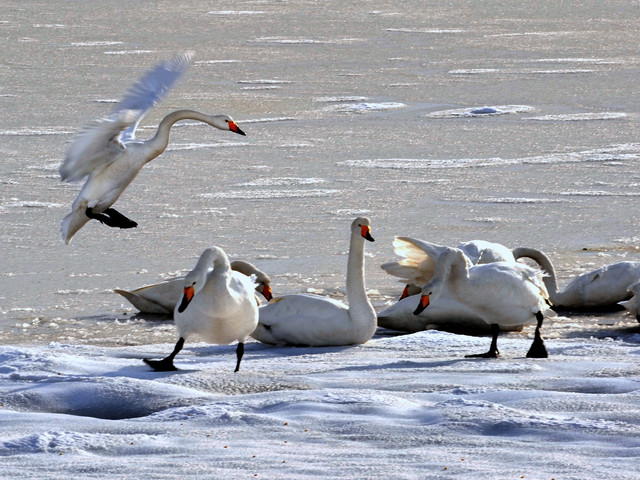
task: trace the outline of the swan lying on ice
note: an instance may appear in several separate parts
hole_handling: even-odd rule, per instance
[[[187,69],[193,54],[185,53],[155,67],[146,73],[140,80],[133,84],[111,114],[84,127],[70,145],[59,171],[62,181],[77,182],[89,176],[72,205],[72,211],[63,220],[61,227],[62,238],[68,245],[76,232],[90,220],[95,219],[111,227],[134,228],[138,224],[111,207],[145,165],[164,152],[168,144],[171,127],[180,120],[187,119],[201,121],[219,129],[246,135],[228,115],[210,115],[190,110],[178,110],[166,115],[160,123],[154,137],[144,141],[135,139],[136,128],[146,113],[166,95]]]
[[[119,289],[113,290],[124,297],[136,308],[143,313],[166,314],[173,314],[175,307],[182,297],[184,286],[184,277],[172,279],[161,283],[141,287],[130,291]],[[231,269],[244,274],[247,276],[255,275],[255,280],[257,284],[256,291],[264,296],[267,301],[271,300],[272,296],[270,277],[249,262],[237,260],[230,263]],[[259,304],[257,297],[256,300]]]
[[[547,303],[548,295],[542,279],[542,272],[523,264],[499,262],[471,266],[461,249],[442,247],[444,251],[438,256],[432,280],[423,287],[419,302],[416,303],[416,316],[429,307],[431,298],[437,301],[438,297],[445,294],[464,305],[492,327],[492,341],[489,350],[485,353],[470,356],[489,358],[498,356],[497,340],[500,330],[509,326],[537,323],[534,341],[526,357],[541,358],[548,357],[540,332],[544,317],[543,312],[548,310]],[[416,239],[410,239],[413,244],[420,246],[422,241]],[[425,244],[425,250],[431,247]]]
[[[244,343],[258,323],[258,307],[255,300],[255,286],[254,279],[232,270],[227,255],[220,247],[212,247],[204,251],[193,270],[184,279],[182,301],[175,307],[174,318],[179,337],[174,349],[170,355],[161,360],[144,359],[144,361],[156,371],[170,371],[177,370],[172,361],[183,347],[186,340],[193,335],[198,335],[209,343],[223,345],[238,341],[236,352],[237,359],[235,371],[238,372],[244,352]]]
[[[541,251],[533,248],[520,247],[513,250],[515,258],[531,258],[545,271],[546,275],[543,280],[549,293],[550,300],[554,308],[574,309],[587,308],[609,308],[614,307],[620,302],[630,298],[631,294],[627,287],[640,280],[640,262],[630,261],[624,261],[605,266],[579,276],[574,279],[562,290],[558,289],[555,269],[549,257]]]
[[[346,294],[348,306],[341,302],[330,298],[309,294],[295,294],[278,297],[259,309],[259,324],[251,336],[260,342],[277,345],[334,346],[366,343],[376,331],[376,313],[366,294],[364,274],[364,240],[374,241],[370,231],[370,219],[358,216],[351,224],[350,246],[348,255],[346,281]]]
[[[381,268],[391,274],[400,277],[406,285],[404,292],[400,300],[378,313],[378,326],[389,329],[412,332],[433,328],[444,328],[450,331],[482,331],[490,328],[485,321],[466,306],[444,292],[436,300],[432,300],[430,307],[418,315],[414,314],[415,308],[422,285],[428,283],[433,277],[437,258],[445,247],[421,240],[420,246],[413,243],[411,238],[396,236],[393,242],[394,252],[401,257],[400,261],[384,263]],[[510,250],[501,244],[479,240],[474,240],[458,245],[465,255],[469,266],[479,263],[487,263],[499,261],[515,264],[515,260]],[[522,325],[502,327],[508,330],[522,330]]]

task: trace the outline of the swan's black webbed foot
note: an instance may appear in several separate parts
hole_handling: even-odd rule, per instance
[[[497,347],[497,340],[499,333],[499,325],[493,323],[491,326],[492,335],[492,339],[490,347],[488,351],[484,353],[467,355],[464,357],[469,358],[499,358],[500,354]]]
[[[537,312],[536,316],[538,323],[535,330],[534,340],[529,350],[526,355],[527,358],[548,358],[548,353],[543,339],[542,339],[540,331],[544,318],[541,312]]]
[[[106,225],[111,227],[124,229],[135,228],[138,224],[134,221],[128,218],[112,208],[108,208],[102,213],[97,213],[93,212],[92,208],[87,208],[85,212],[86,216],[92,219],[95,219]]]
[[[241,361],[244,354],[244,343],[240,342],[239,342],[236,349],[237,363],[234,372],[238,372],[239,370]]]
[[[143,361],[157,372],[175,371],[179,370],[173,365],[173,358],[167,356],[167,358],[160,360],[143,359]]]

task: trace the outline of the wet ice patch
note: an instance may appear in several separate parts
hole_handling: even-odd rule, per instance
[[[619,119],[628,117],[626,113],[618,112],[611,112],[593,113],[586,112],[588,113],[563,114],[551,115],[545,115],[525,118],[525,120],[546,121],[558,121],[562,122],[575,121],[586,121],[609,120]]]
[[[203,194],[198,195],[204,198],[244,199],[255,200],[293,198],[323,197],[336,195],[341,191],[333,189],[286,190],[282,189],[275,189],[273,190],[259,190],[245,191],[235,190],[223,192]]]
[[[50,127],[26,127],[14,129],[0,130],[0,135],[7,136],[28,136],[51,135],[57,135],[70,134],[75,132],[75,130],[69,127],[57,126]]]
[[[124,43],[121,41],[103,41],[95,40],[97,41],[74,42],[71,43],[72,46],[83,47],[90,47],[99,46],[97,47],[106,46],[111,46],[120,45]]]
[[[535,107],[524,105],[499,105],[496,106],[470,107],[458,109],[452,109],[433,112],[425,115],[425,117],[432,118],[467,118],[499,115],[515,113],[523,113],[535,111]]]
[[[381,111],[402,108],[406,107],[406,104],[398,102],[363,102],[359,103],[333,105],[325,107],[323,111],[331,111],[349,113],[364,113]]]

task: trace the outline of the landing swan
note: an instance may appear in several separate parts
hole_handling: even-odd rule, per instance
[[[308,294],[296,294],[279,297],[259,309],[259,324],[251,336],[263,343],[281,345],[334,346],[366,343],[376,331],[376,313],[366,294],[364,276],[364,240],[373,241],[370,231],[370,219],[358,216],[351,225],[350,247],[348,257],[346,281],[346,295],[349,305],[330,298]]]
[[[539,250],[532,248],[520,247],[513,250],[515,258],[525,257],[533,259],[546,273],[544,281],[554,308],[574,309],[579,308],[615,307],[617,303],[628,299],[631,295],[627,288],[632,284],[640,280],[640,262],[634,261],[624,261],[605,266],[579,276],[574,279],[562,290],[558,291],[556,273],[553,265],[548,256]]]
[[[422,240],[421,247],[412,243],[409,238],[396,236],[393,243],[395,253],[402,257],[400,261],[384,263],[381,267],[390,274],[401,277],[406,286],[402,296],[399,301],[378,313],[378,326],[385,328],[410,332],[415,332],[433,328],[440,328],[450,331],[483,330],[490,328],[481,318],[466,306],[445,293],[432,302],[430,306],[418,315],[413,314],[419,297],[415,296],[420,293],[420,287],[432,279],[437,259],[445,247]],[[477,263],[488,263],[494,261],[516,262],[508,248],[500,244],[481,240],[474,240],[462,243],[458,247],[464,252],[470,266]],[[504,327],[510,330],[522,330],[522,325]]]
[[[622,306],[633,315],[634,315],[637,321],[640,322],[640,281],[632,284],[628,287],[628,291],[634,296],[626,301],[620,302],[618,303]]]
[[[113,290],[124,297],[136,308],[143,313],[166,314],[172,314],[183,293],[184,285],[184,278],[180,277],[156,284],[141,287],[130,291],[119,289]],[[230,263],[231,269],[244,274],[247,276],[255,275],[255,280],[257,284],[256,291],[262,294],[267,301],[271,300],[272,296],[271,287],[271,281],[269,276],[249,262],[237,260]]]
[[[432,280],[424,286],[415,313],[418,314],[428,307],[432,296],[435,302],[441,294],[447,294],[466,306],[492,327],[492,341],[488,352],[471,356],[489,358],[498,356],[497,339],[502,327],[520,325],[537,322],[534,341],[526,357],[547,358],[547,353],[540,331],[544,319],[543,312],[548,309],[546,303],[548,295],[542,279],[542,272],[522,264],[511,264],[500,262],[469,266],[467,258],[460,249],[444,247],[444,250],[437,259],[436,266]],[[414,244],[420,245],[421,241],[417,239],[410,239]]]
[[[184,119],[198,120],[222,130],[227,130],[246,135],[228,115],[210,115],[190,110],[178,110],[168,114],[160,123],[154,137],[146,141],[135,140],[135,133],[137,126],[146,113],[165,96],[187,69],[191,61],[192,53],[178,55],[148,71],[143,77],[131,86],[121,101],[108,116],[91,123],[81,130],[70,145],[59,171],[61,179],[68,182],[76,182],[89,177],[72,205],[72,211],[63,220],[61,227],[62,238],[68,245],[75,233],[91,219],[95,219],[111,227],[132,228],[138,225],[111,207],[146,164],[164,152],[168,144],[170,130],[174,123]]]
[[[224,251],[217,246],[204,250],[193,270],[183,279],[184,292],[181,302],[175,306],[174,317],[175,323],[178,330],[179,338],[172,353],[162,360],[143,360],[156,371],[176,371],[173,360],[183,347],[186,340],[192,335],[198,335],[208,342],[215,344],[225,345],[235,341],[239,342],[236,351],[237,361],[235,371],[238,372],[244,352],[244,343],[258,323],[258,308],[254,295],[255,284],[253,279],[241,273],[231,270],[229,261]]]
[[[419,294],[422,286],[431,280],[435,266],[433,255],[437,255],[438,249],[431,248],[429,253],[409,243],[398,239],[402,237],[395,237],[393,242],[394,252],[401,257],[400,261],[383,263],[380,267],[391,275],[398,277],[404,281],[405,287],[400,299],[406,298],[407,296]],[[501,244],[482,240],[473,240],[459,244],[457,248],[461,249],[471,264],[479,264],[500,261],[515,263],[515,259],[510,249]],[[439,245],[423,242],[434,246],[439,248]]]

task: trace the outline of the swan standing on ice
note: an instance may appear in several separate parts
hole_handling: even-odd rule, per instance
[[[418,315],[414,314],[416,301],[419,297],[412,298],[421,292],[421,287],[433,278],[437,257],[444,251],[445,247],[421,240],[420,246],[413,243],[411,238],[395,236],[393,243],[394,252],[402,258],[398,261],[385,263],[380,267],[390,274],[400,277],[406,285],[404,292],[400,300],[378,313],[378,326],[388,329],[415,332],[427,329],[445,327],[450,331],[485,330],[489,327],[484,320],[464,304],[444,292],[426,309]],[[479,240],[461,243],[458,247],[464,252],[469,266],[479,263],[487,263],[499,261],[515,264],[515,260],[510,250],[501,244]],[[503,326],[506,330],[521,330],[523,325]]]
[[[498,356],[497,340],[501,327],[526,324],[537,322],[534,341],[526,357],[544,358],[548,356],[540,331],[544,317],[542,312],[547,310],[546,301],[548,297],[542,278],[542,272],[522,264],[511,264],[500,262],[469,266],[468,260],[460,249],[444,247],[444,250],[437,259],[433,279],[423,287],[419,303],[415,311],[416,315],[428,307],[431,296],[436,302],[439,295],[445,293],[465,305],[483,319],[492,328],[492,341],[489,350],[485,353],[469,356],[474,357],[492,358]],[[420,245],[420,240],[412,239],[413,244]]]
[[[279,297],[259,309],[259,324],[251,336],[263,343],[278,345],[315,346],[336,346],[366,343],[376,331],[376,312],[366,296],[364,273],[364,240],[373,241],[370,231],[370,219],[358,216],[351,225],[351,233],[346,276],[346,294],[348,306],[341,302],[330,298],[309,294],[296,294]]]
[[[559,291],[554,267],[548,256],[539,250],[532,248],[520,247],[513,250],[514,256],[518,258],[526,257],[534,260],[547,274],[543,279],[549,293],[550,300],[554,308],[572,309],[577,308],[598,308],[614,307],[620,302],[630,298],[631,294],[627,287],[640,280],[640,262],[634,261],[624,261],[605,266],[579,276],[572,280],[563,290]]]
[[[124,297],[136,308],[143,313],[166,314],[172,314],[183,293],[184,285],[184,278],[182,277],[155,284],[141,287],[131,291],[117,289],[113,290]],[[230,263],[231,269],[247,276],[255,275],[255,280],[257,284],[256,291],[262,294],[267,301],[271,300],[272,296],[270,277],[249,262],[237,260]],[[256,300],[259,305],[259,301],[256,296]]]
[[[620,302],[618,303],[622,306],[633,315],[634,315],[637,321],[640,322],[640,282],[636,282],[628,287],[628,292],[634,296],[626,301]]]
[[[143,360],[156,371],[170,371],[177,370],[173,363],[173,359],[182,349],[187,338],[194,334],[213,344],[225,345],[235,341],[239,342],[236,351],[237,361],[235,371],[238,372],[244,352],[244,343],[258,323],[258,307],[255,300],[255,284],[253,279],[241,273],[231,270],[229,261],[224,251],[218,247],[212,247],[204,251],[193,270],[183,279],[184,290],[182,301],[175,307],[174,318],[179,334],[179,338],[172,353],[162,360]]]
[[[220,129],[246,135],[228,115],[210,115],[190,110],[177,110],[167,115],[160,123],[154,137],[145,141],[135,140],[135,131],[143,116],[164,97],[186,70],[191,62],[192,54],[185,53],[159,65],[147,72],[140,80],[133,84],[111,114],[84,127],[69,146],[65,159],[59,170],[62,181],[76,182],[89,177],[72,205],[72,211],[63,219],[61,230],[63,240],[69,244],[73,235],[91,219],[95,219],[111,227],[126,228],[136,227],[137,223],[123,215],[111,207],[143,167],[147,163],[161,154],[168,146],[170,129],[176,122],[185,119],[198,120]]]

